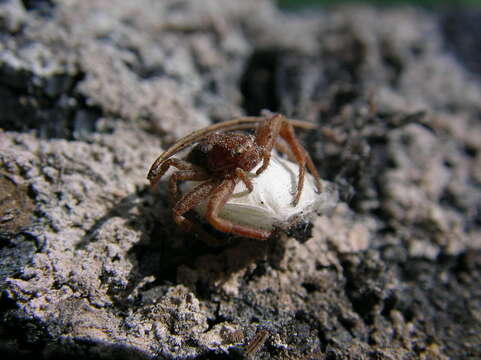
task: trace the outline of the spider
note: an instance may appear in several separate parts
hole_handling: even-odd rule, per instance
[[[321,193],[321,183],[319,175],[308,153],[297,140],[293,127],[311,129],[316,126],[308,122],[287,119],[282,114],[270,114],[258,117],[243,117],[220,123],[195,131],[179,140],[157,158],[151,167],[147,177],[154,189],[158,182],[171,166],[177,169],[171,176],[169,182],[169,190],[174,204],[172,208],[173,220],[185,231],[197,230],[203,232],[199,226],[184,216],[190,210],[202,201],[208,199],[206,210],[204,215],[207,221],[216,229],[223,232],[260,240],[267,240],[271,235],[271,231],[234,223],[219,216],[219,212],[232,194],[236,185],[240,181],[244,183],[250,193],[254,189],[248,173],[261,163],[255,174],[260,175],[269,165],[272,151],[274,147],[296,161],[299,167],[296,191],[291,206],[296,206],[302,193],[306,166],[315,179],[317,191]],[[202,182],[189,192],[182,195],[179,191],[177,182],[186,180],[198,181]],[[197,142],[185,160],[170,157]],[[228,131],[246,129],[256,127],[255,135]],[[285,143],[278,142],[281,137]]]

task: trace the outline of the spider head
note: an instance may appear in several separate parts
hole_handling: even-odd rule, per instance
[[[207,137],[204,141],[200,142],[192,152],[192,154],[196,154],[194,159],[189,159],[214,173],[220,173],[224,174],[234,170],[236,168],[241,168],[246,171],[249,171],[257,165],[261,159],[261,152],[259,147],[255,142],[253,136],[239,133],[214,133]]]

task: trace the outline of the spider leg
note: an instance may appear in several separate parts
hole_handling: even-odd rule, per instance
[[[270,237],[271,232],[242,225],[235,224],[228,220],[219,217],[219,212],[223,207],[233,192],[236,184],[234,179],[230,178],[225,179],[212,191],[205,215],[208,222],[215,228],[220,231],[260,240],[266,240]]]
[[[256,130],[255,137],[256,135],[256,143],[263,148],[262,156],[263,160],[262,166],[256,171],[257,175],[261,174],[268,167],[270,162],[271,152],[276,142],[280,130],[283,122],[285,118],[278,114],[271,117],[262,123],[259,124]]]
[[[295,135],[293,126],[290,121],[280,114],[275,114],[263,123],[258,126],[256,133],[256,143],[264,148],[263,157],[263,165],[257,171],[258,175],[267,168],[269,164],[271,151],[276,144],[278,135],[286,142],[290,149],[292,155],[299,166],[299,171],[296,191],[292,205],[296,206],[300,199],[304,184],[304,179],[306,164],[316,181],[316,186],[319,192],[321,191],[321,185],[320,178],[310,156],[298,141]]]
[[[172,166],[180,170],[190,171],[199,174],[205,174],[205,171],[201,168],[190,163],[184,160],[174,158],[170,158],[163,162],[156,170],[155,175],[151,178],[149,178],[151,185],[154,190],[157,183],[160,179],[168,170]],[[188,180],[186,179],[178,179],[181,180]],[[201,181],[206,178],[202,178]],[[208,178],[207,174],[205,177]],[[195,178],[191,180],[196,180]]]
[[[182,230],[187,232],[192,231],[198,233],[205,242],[209,245],[215,246],[220,245],[219,241],[210,235],[198,224],[185,217],[184,214],[190,210],[203,200],[208,197],[211,192],[218,186],[218,181],[214,180],[210,180],[200,184],[186,194],[178,201],[174,205],[172,209],[172,216],[174,221]]]
[[[306,160],[306,165],[310,172],[313,176],[315,180],[318,192],[322,192],[322,184],[320,180],[320,177],[314,164],[308,152],[300,145],[304,154],[305,162]],[[289,148],[285,143],[276,142],[275,147],[276,150],[286,155],[291,162],[297,162]]]
[[[180,194],[177,185],[178,181],[188,180],[197,181],[201,181],[208,180],[209,178],[208,174],[203,171],[191,170],[181,170],[174,172],[171,176],[169,180],[169,191],[171,195],[174,202],[179,200]]]
[[[307,153],[300,143],[298,141],[295,135],[293,127],[286,121],[282,121],[280,129],[279,134],[286,142],[289,146],[295,159],[298,164],[299,168],[297,187],[296,191],[292,205],[295,206],[298,204],[303,189],[304,183],[304,179],[306,163],[306,157]]]
[[[253,191],[253,185],[246,172],[241,168],[236,168],[235,171],[236,176],[241,179],[241,180],[245,185],[250,193],[251,192]]]
[[[315,180],[318,193],[322,192],[322,188],[323,189],[319,174],[308,152],[303,148],[304,154],[306,160],[306,164],[310,172],[313,176]]]

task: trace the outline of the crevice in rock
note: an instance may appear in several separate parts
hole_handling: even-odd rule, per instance
[[[3,100],[0,106],[0,127],[8,131],[26,132],[34,129],[37,136],[44,139],[55,138],[63,138],[69,140],[87,140],[90,134],[96,131],[96,123],[102,114],[101,109],[88,104],[87,99],[76,92],[77,84],[83,80],[84,74],[79,72],[75,75],[55,74],[49,77],[41,78],[34,74],[24,70],[14,70],[4,63],[0,68],[0,78],[4,79],[0,87],[0,96]]]
[[[243,97],[243,101],[242,106],[248,115],[257,116],[264,108],[274,112],[279,111],[279,100],[277,94],[277,70],[280,53],[276,50],[257,50],[252,55],[247,63],[246,68],[242,77],[240,86]]]
[[[224,353],[219,353],[215,351],[210,351],[204,354],[194,358],[192,359],[194,360],[241,360],[245,359],[244,355],[241,353],[243,352],[236,349],[231,349],[228,354]]]
[[[448,50],[452,52],[464,65],[469,70],[474,74],[478,75],[478,79],[481,79],[481,10],[477,9],[472,9],[468,11],[461,10],[450,12],[440,16],[440,27],[445,40],[445,44]]]
[[[374,316],[378,307],[383,302],[383,293],[378,289],[382,289],[385,281],[382,274],[386,272],[381,263],[369,257],[366,253],[360,260],[358,265],[356,260],[347,256],[341,263],[346,281],[345,286],[345,292],[352,305],[353,310],[360,316],[367,325],[371,325],[374,320]]]
[[[51,17],[52,12],[55,10],[56,5],[54,1],[50,0],[21,0],[22,3],[25,9],[30,12],[34,12],[39,15],[43,17]]]
[[[31,318],[19,310],[12,309],[13,306],[3,293],[0,302],[0,307],[10,309],[3,313],[2,311],[2,322],[1,326],[2,334],[2,343],[7,345],[9,339],[15,340],[16,344],[15,345],[20,357],[28,358],[33,354],[41,354],[47,343],[52,338],[47,332],[45,324],[41,321],[37,319]],[[0,348],[0,353],[3,351],[8,351],[8,346],[7,349]]]
[[[314,330],[316,334],[320,344],[320,349],[323,353],[327,347],[329,342],[326,336],[325,332],[321,323],[317,317],[313,314],[304,310],[300,310],[295,313],[295,320],[298,321],[303,322],[308,324],[312,330]]]

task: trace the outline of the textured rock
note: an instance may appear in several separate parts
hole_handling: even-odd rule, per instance
[[[9,0],[0,2],[0,167],[0,350],[18,357],[151,358],[242,358],[244,348],[260,330],[268,330],[267,340],[254,356],[259,359],[372,358],[480,358],[481,266],[481,89],[477,53],[455,42],[464,13],[452,13],[447,16],[411,9],[353,7],[302,14],[283,14],[268,1],[207,0],[203,1],[27,1]],[[244,113],[255,116],[264,108],[318,123],[321,130],[300,134],[323,178],[337,184],[342,201],[329,217],[316,217],[310,226],[291,230],[297,239],[287,234],[265,242],[235,238],[213,232],[226,245],[210,249],[192,234],[180,232],[170,219],[170,206],[164,185],[156,195],[147,185],[146,172],[163,147],[194,129]]]

